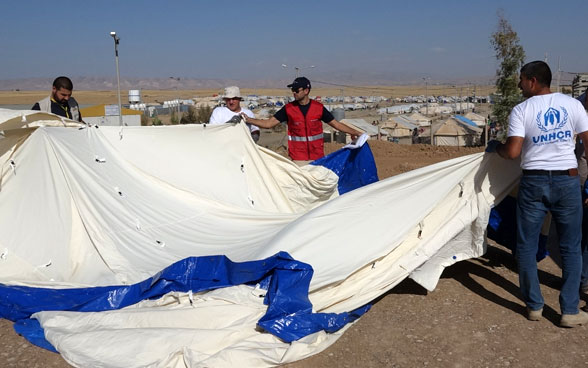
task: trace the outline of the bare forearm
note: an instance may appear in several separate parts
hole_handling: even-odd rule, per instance
[[[519,157],[521,152],[524,139],[525,138],[521,137],[512,136],[507,138],[506,144],[500,144],[496,147],[496,151],[502,158],[509,159],[515,159]]]
[[[255,119],[247,116],[246,121],[247,123],[263,128],[269,129],[272,128],[278,124],[279,124],[279,121],[275,118],[273,117],[269,119]]]
[[[352,136],[356,137],[361,135],[362,133],[340,122],[336,120],[334,120],[328,123],[331,127],[332,127],[340,131],[351,135]]]

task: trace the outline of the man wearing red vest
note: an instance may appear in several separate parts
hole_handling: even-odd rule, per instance
[[[362,133],[335,120],[333,116],[321,103],[310,99],[309,95],[311,88],[310,81],[304,77],[299,77],[286,87],[291,88],[295,101],[287,104],[269,119],[256,119],[243,115],[247,123],[264,128],[271,128],[283,121],[287,121],[288,131],[288,153],[291,159],[300,166],[324,156],[324,147],[322,121],[339,131],[350,134],[354,140]]]

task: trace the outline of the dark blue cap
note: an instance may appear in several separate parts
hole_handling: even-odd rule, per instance
[[[288,85],[287,86],[287,87],[292,88],[298,88],[309,89],[311,88],[311,84],[309,80],[305,77],[299,77],[295,79],[294,82]]]

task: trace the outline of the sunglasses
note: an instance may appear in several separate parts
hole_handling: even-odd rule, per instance
[[[291,91],[294,93],[298,93],[304,89],[302,88],[291,88]]]

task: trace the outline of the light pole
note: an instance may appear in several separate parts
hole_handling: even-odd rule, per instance
[[[296,78],[300,77],[299,76],[299,71],[303,69],[311,69],[316,67],[313,65],[310,66],[302,67],[298,67],[294,66]],[[286,64],[282,64],[283,69],[284,68],[288,68],[288,65]]]
[[[176,96],[178,104],[178,116],[177,114],[178,123],[181,119],[180,118],[181,109],[180,111],[180,100],[178,92],[178,86],[180,79],[179,77],[168,77],[176,81],[176,87],[175,85],[176,92]]]
[[[119,117],[119,125],[121,126],[123,125],[122,116],[122,106],[121,102],[120,83],[119,63],[118,56],[118,47],[120,40],[120,39],[116,34],[116,32],[112,31],[114,32],[110,32],[110,36],[113,37],[114,42],[115,54],[115,59],[117,79],[117,95],[118,99]]]
[[[461,87],[459,87],[459,95],[455,97],[459,99],[459,109],[458,114],[461,114],[462,103],[461,102]],[[456,96],[458,93],[458,86],[456,85],[452,85],[452,87],[454,87],[456,91]],[[456,111],[457,109],[457,103],[456,101],[455,105]]]
[[[426,77],[421,78],[424,80],[425,84],[425,90],[426,108],[426,114],[428,117],[428,79],[430,78]]]
[[[460,114],[463,114],[462,103],[462,87],[464,86],[460,86],[459,92],[460,106]]]

